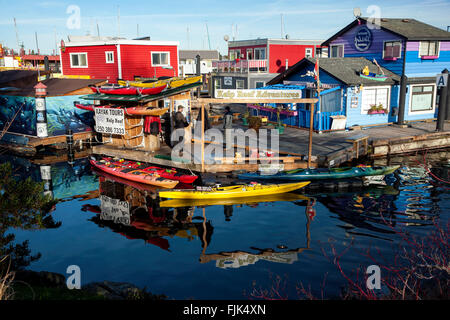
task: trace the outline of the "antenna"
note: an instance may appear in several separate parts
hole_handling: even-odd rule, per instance
[[[120,38],[120,7],[118,4],[118,12],[117,16],[118,22],[118,38]]]
[[[97,34],[98,37],[100,37],[99,28],[98,21],[96,20]]]
[[[207,34],[208,42],[209,50],[211,50],[210,38],[209,33],[207,21],[206,23],[205,21]]]
[[[16,35],[16,39],[18,47],[18,52],[20,52],[20,46],[18,33],[16,21],[16,19],[14,16],[13,20],[14,18],[14,26]]]
[[[39,48],[38,41],[37,32],[35,32],[35,40],[36,42],[37,54],[41,53],[39,52]],[[38,76],[38,80],[40,78],[40,74],[39,63],[37,65]]]

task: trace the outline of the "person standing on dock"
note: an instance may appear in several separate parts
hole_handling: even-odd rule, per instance
[[[174,127],[175,129],[184,128],[188,126],[188,123],[183,113],[184,106],[180,105],[178,107],[178,110],[175,115],[174,120]]]

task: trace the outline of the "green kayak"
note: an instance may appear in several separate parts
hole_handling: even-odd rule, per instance
[[[331,168],[299,169],[279,172],[273,175],[262,175],[259,173],[246,173],[238,175],[238,179],[251,180],[268,180],[291,181],[302,181],[325,180],[329,180],[370,176],[377,176],[390,174],[397,170],[400,166],[396,165],[397,166],[369,167],[355,167]]]

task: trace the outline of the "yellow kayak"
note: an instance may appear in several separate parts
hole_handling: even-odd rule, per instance
[[[202,187],[204,190],[184,190],[182,189],[166,191],[160,191],[158,195],[162,198],[177,199],[219,199],[236,198],[260,196],[264,196],[288,192],[296,190],[308,185],[310,181],[295,183],[261,185],[259,184],[240,185],[212,188]]]
[[[148,83],[140,81],[130,81],[120,80],[119,79],[118,84],[122,86],[129,86],[145,88],[150,88],[162,86],[162,85],[167,84],[169,89],[170,88],[174,88],[198,82],[202,80],[202,76],[192,76],[194,77],[180,78],[176,77],[168,79],[155,81],[156,82],[150,82]]]
[[[160,207],[174,208],[183,207],[197,207],[219,205],[232,205],[253,204],[269,202],[284,201],[297,201],[304,200],[308,201],[310,198],[300,194],[294,193],[282,193],[280,194],[275,194],[269,195],[262,197],[255,196],[251,197],[233,198],[219,199],[176,199],[160,201]]]

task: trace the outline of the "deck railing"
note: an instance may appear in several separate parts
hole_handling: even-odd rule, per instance
[[[217,72],[232,72],[236,73],[251,72],[267,72],[267,60],[265,59],[263,60],[226,60],[214,61],[212,62],[213,70]]]

